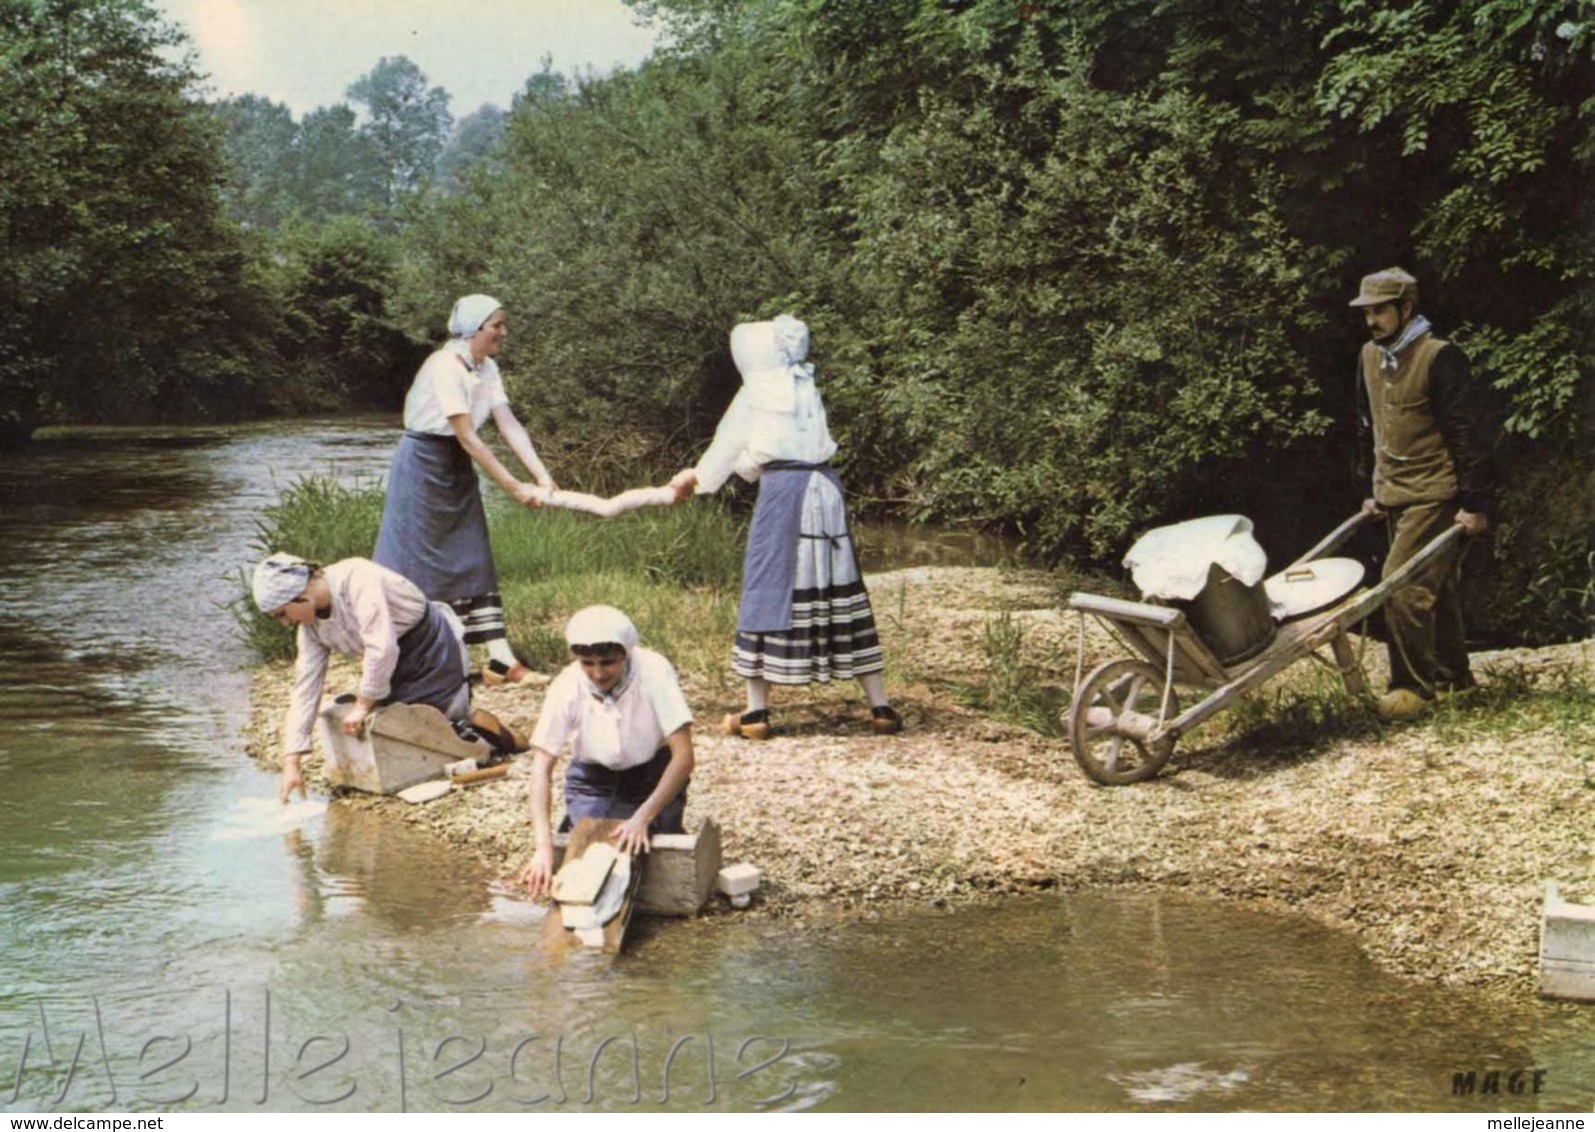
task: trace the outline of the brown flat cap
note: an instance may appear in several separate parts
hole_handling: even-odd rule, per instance
[[[1399,301],[1416,293],[1417,279],[1399,267],[1391,267],[1365,276],[1361,281],[1359,295],[1348,304],[1353,307],[1365,307]]]

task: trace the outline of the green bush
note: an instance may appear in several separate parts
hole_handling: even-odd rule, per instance
[[[1550,537],[1519,604],[1524,614],[1524,636],[1532,645],[1595,638],[1595,524],[1580,530]]]
[[[988,618],[983,629],[982,645],[986,660],[986,677],[984,685],[973,698],[974,705],[993,718],[1031,729],[1048,736],[1059,736],[1062,732],[1061,722],[1067,708],[1063,701],[1063,690],[1056,686],[1055,678],[1030,655],[1032,651],[1024,622],[1005,610]]]

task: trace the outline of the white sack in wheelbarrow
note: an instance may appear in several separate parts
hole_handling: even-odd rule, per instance
[[[1267,571],[1266,553],[1253,537],[1251,520],[1239,515],[1219,515],[1190,520],[1148,531],[1132,546],[1123,561],[1144,597],[1168,600],[1193,600],[1206,586],[1211,565],[1216,564],[1247,587],[1257,584]]]

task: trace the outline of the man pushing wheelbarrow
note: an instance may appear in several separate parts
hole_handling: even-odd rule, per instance
[[[1090,779],[1106,785],[1131,784],[1157,775],[1180,736],[1298,660],[1327,652],[1350,692],[1361,693],[1366,685],[1347,633],[1381,607],[1387,610],[1391,686],[1378,703],[1381,717],[1399,719],[1419,716],[1440,695],[1472,687],[1458,590],[1464,538],[1486,531],[1495,475],[1470,396],[1468,363],[1461,351],[1434,336],[1417,309],[1416,282],[1394,267],[1365,277],[1353,306],[1363,308],[1372,339],[1361,352],[1358,377],[1359,418],[1365,425],[1362,455],[1372,452],[1372,493],[1360,511],[1284,570],[1264,580],[1265,559],[1250,537],[1250,522],[1239,516],[1212,516],[1148,532],[1125,557],[1147,601],[1135,602],[1078,592],[1069,598],[1069,608],[1095,617],[1130,654],[1086,671],[1084,631],[1067,725],[1073,756]],[[1361,526],[1382,515],[1392,543],[1379,584],[1357,591],[1364,568],[1354,560],[1328,558]],[[1204,697],[1182,710],[1175,686],[1202,689]]]
[[[1391,545],[1384,564],[1385,578],[1401,568],[1420,548],[1455,522],[1469,537],[1487,530],[1495,485],[1494,463],[1483,437],[1471,389],[1469,359],[1459,348],[1435,336],[1419,309],[1417,280],[1401,268],[1393,267],[1365,276],[1351,306],[1362,309],[1371,340],[1362,347],[1358,368],[1359,471],[1366,476],[1371,453],[1372,492],[1363,509],[1384,515]],[[1438,695],[1473,687],[1465,643],[1460,578],[1464,547],[1456,541],[1389,597],[1384,609],[1389,641],[1390,686],[1377,708],[1386,719],[1412,718],[1426,710]]]

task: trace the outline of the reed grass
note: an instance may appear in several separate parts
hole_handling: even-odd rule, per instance
[[[1428,712],[1409,722],[1393,723],[1380,719],[1376,711],[1377,691],[1355,697],[1346,691],[1337,673],[1309,665],[1294,676],[1260,688],[1205,725],[1232,751],[1288,759],[1310,754],[1339,739],[1366,740],[1386,735],[1398,729],[1418,728],[1432,736],[1438,749],[1452,749],[1476,740],[1511,740],[1525,732],[1548,726],[1564,734],[1595,732],[1595,696],[1587,664],[1560,662],[1529,668],[1519,663],[1497,663],[1478,670],[1479,685],[1466,693],[1442,695]]]
[[[381,521],[384,496],[380,481],[360,481],[348,486],[330,475],[307,474],[289,483],[281,492],[277,503],[269,506],[255,519],[251,547],[251,564],[235,571],[239,594],[226,604],[245,644],[263,660],[290,659],[295,651],[295,632],[260,613],[252,601],[250,572],[254,561],[282,550],[322,564],[372,553]]]
[[[1055,737],[1061,734],[1060,707],[1061,692],[1051,671],[1037,661],[1024,623],[1006,610],[987,618],[983,631],[982,646],[986,662],[986,680],[972,700],[973,705],[989,716]]]
[[[1263,685],[1211,720],[1213,737],[1224,736],[1231,751],[1288,760],[1319,749],[1335,739],[1368,737],[1379,733],[1382,725],[1374,711],[1372,697],[1348,694],[1340,675],[1315,665],[1306,666],[1283,681]],[[1192,702],[1207,691],[1194,690],[1189,693]]]
[[[1595,731],[1595,693],[1587,661],[1563,660],[1530,668],[1519,662],[1497,662],[1478,672],[1479,686],[1465,693],[1443,697],[1428,718],[1440,739],[1456,745],[1475,738],[1490,736],[1506,738],[1545,727],[1566,735]]]
[[[679,670],[704,673],[722,670],[734,629],[745,522],[716,500],[693,499],[671,508],[649,508],[608,519],[550,509],[525,510],[494,498],[488,509],[489,528],[512,644],[528,664],[547,672],[567,662],[563,627],[570,614],[586,604],[612,604],[626,612],[637,625],[643,642],[672,659]],[[281,549],[323,563],[372,554],[380,525],[385,491],[380,483],[342,484],[330,476],[309,475],[290,483],[257,520],[251,548],[254,560]],[[294,634],[253,608],[246,568],[237,571],[239,595],[228,604],[243,640],[261,659],[284,659],[294,655]]]

